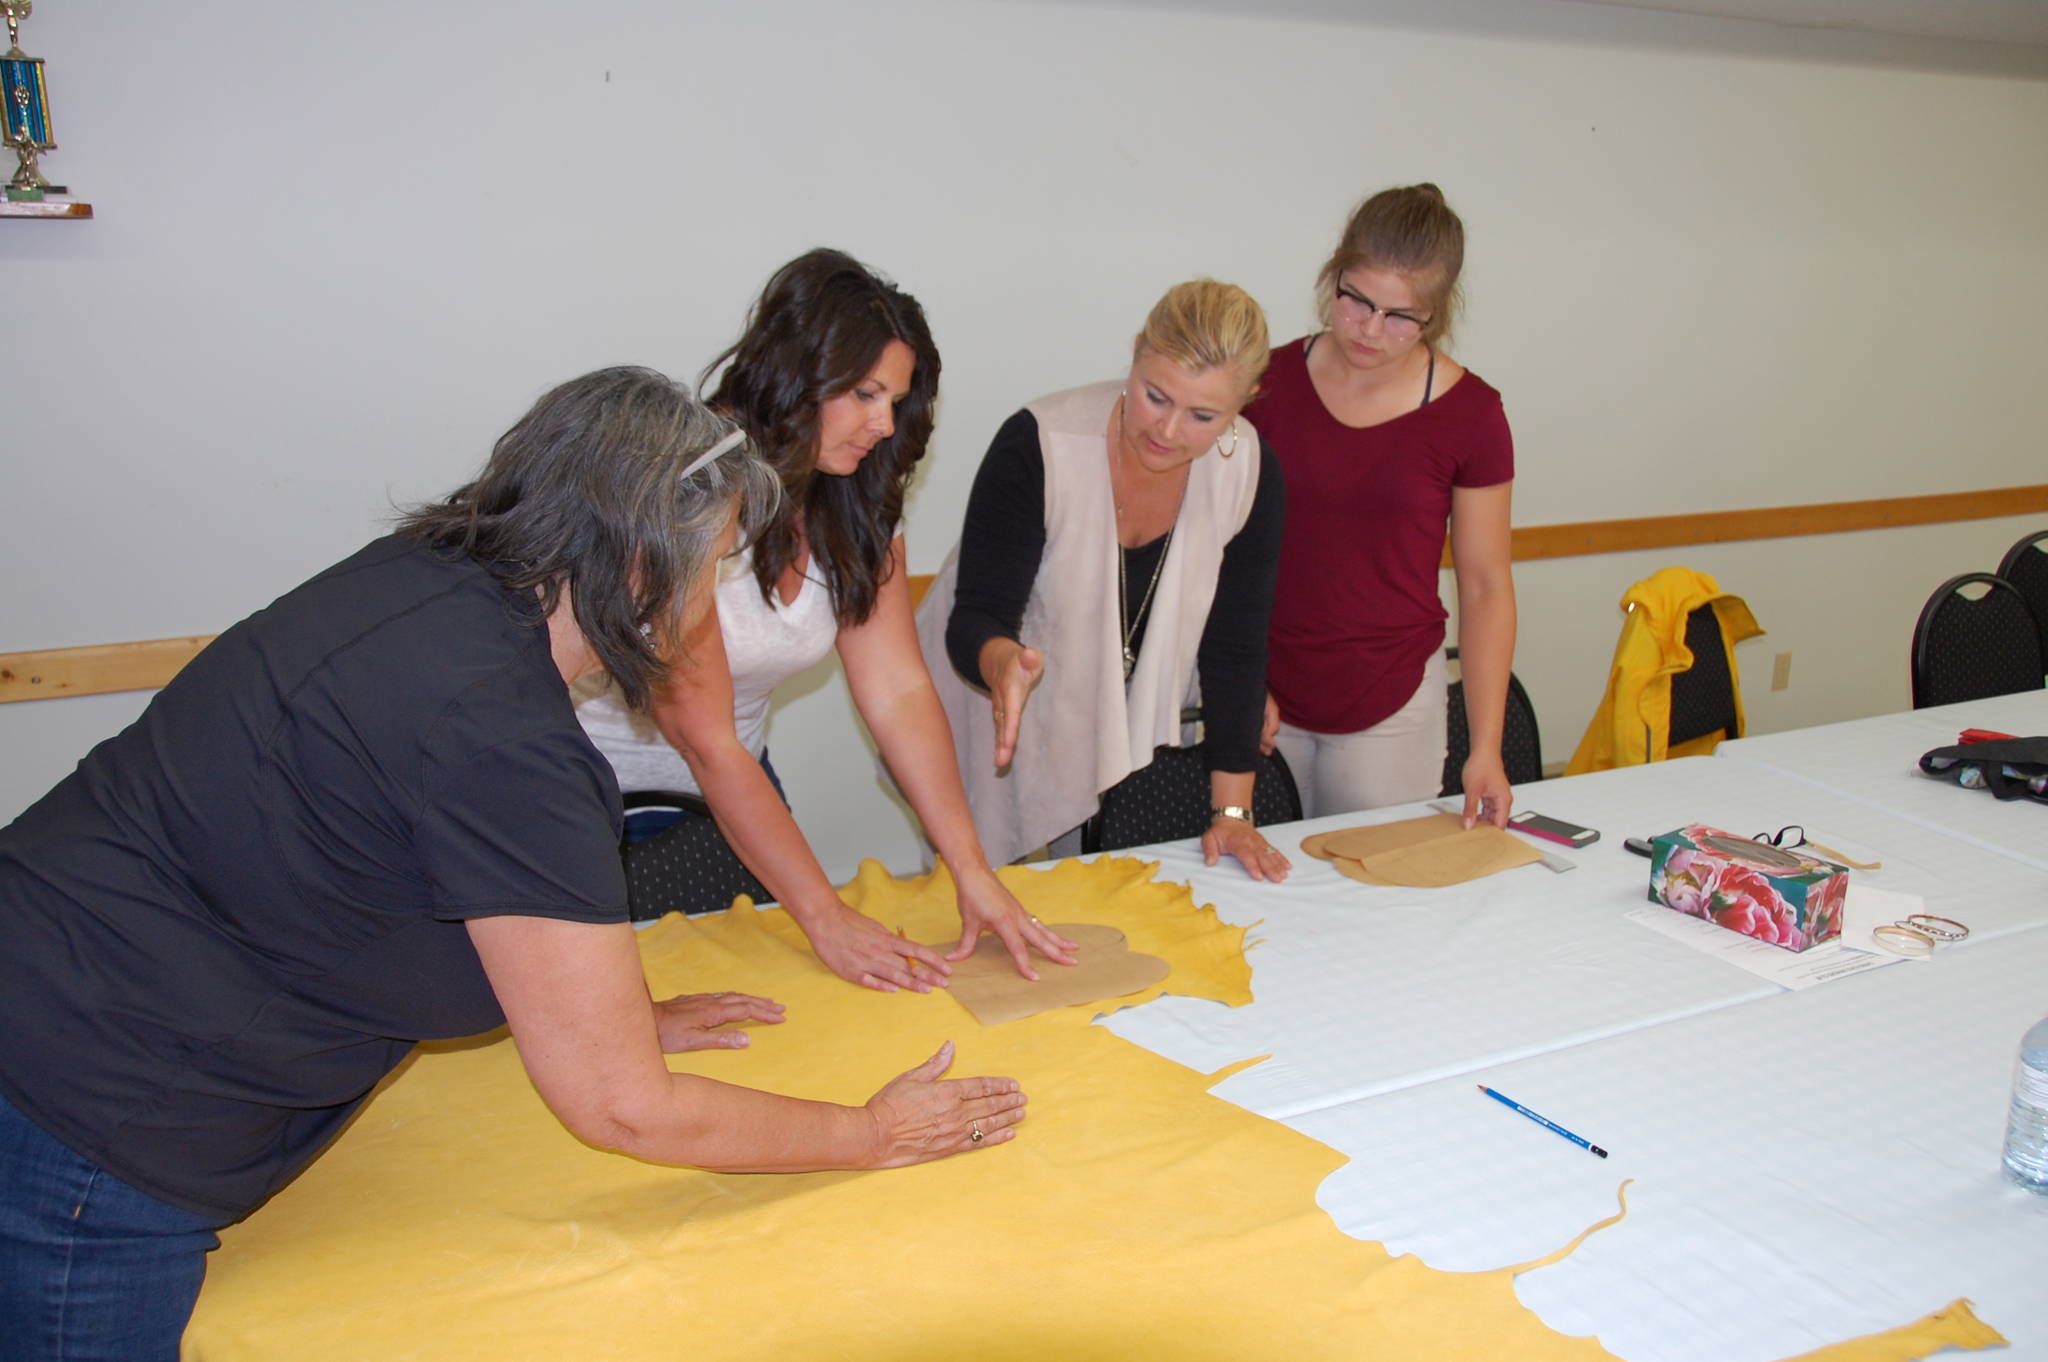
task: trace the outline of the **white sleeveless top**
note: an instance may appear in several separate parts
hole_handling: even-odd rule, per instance
[[[994,717],[986,694],[962,681],[943,643],[957,580],[957,545],[916,613],[921,649],[948,716],[974,822],[991,864],[1002,865],[1069,831],[1095,813],[1099,794],[1151,761],[1155,747],[1182,743],[1182,706],[1197,700],[1196,654],[1209,615],[1224,550],[1250,514],[1258,479],[1260,448],[1256,430],[1240,415],[1235,457],[1226,459],[1215,447],[1194,460],[1172,540],[1166,551],[1136,668],[1124,683],[1117,589],[1120,565],[1106,436],[1108,420],[1123,383],[1114,381],[1052,395],[1027,405],[1037,422],[1043,459],[1046,542],[1022,620],[1019,642],[1044,650],[1046,673],[1027,704],[1011,766],[993,766]]]
[[[773,691],[785,681],[821,661],[836,644],[837,626],[829,590],[808,569],[795,600],[784,606],[778,593],[765,602],[753,572],[750,548],[719,564],[715,603],[733,686],[736,730],[740,743],[758,758],[764,750],[766,725]],[[685,760],[664,738],[650,717],[629,711],[607,677],[600,674],[576,683],[577,715],[591,741],[612,764],[622,792],[657,789],[702,793]]]

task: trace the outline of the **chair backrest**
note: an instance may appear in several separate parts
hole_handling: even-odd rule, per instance
[[[2044,650],[2048,650],[2048,530],[2042,530],[2021,538],[2009,549],[2000,564],[1996,574],[2012,584],[2026,601],[2033,615]]]
[[[627,794],[627,809],[678,808],[687,814],[662,832],[625,844],[622,854],[628,892],[629,915],[633,921],[650,921],[672,911],[694,914],[726,910],[741,893],[763,903],[772,897],[727,843],[700,796],[654,791]]]
[[[1089,853],[1199,837],[1212,822],[1209,777],[1205,746],[1197,743],[1187,747],[1162,746],[1155,751],[1153,761],[1101,795],[1097,814],[1082,827],[1082,852]],[[1252,807],[1254,819],[1261,826],[1298,820],[1303,816],[1298,789],[1285,759],[1277,752],[1261,757],[1256,771]]]
[[[1736,711],[1733,671],[1720,624],[1711,602],[1695,608],[1687,618],[1685,642],[1694,659],[1690,668],[1672,675],[1668,742],[1673,746],[1721,731],[1729,739],[1742,737]]]
[[[1509,781],[1517,787],[1543,779],[1540,734],[1533,705],[1518,678],[1510,673],[1502,745],[1503,762]],[[1442,783],[1443,795],[1463,794],[1462,769],[1470,750],[1470,737],[1465,712],[1462,679],[1448,686],[1447,747]]]
[[[1984,572],[1956,575],[1936,590],[1924,607],[1915,626],[1910,657],[1913,707],[1917,708],[1953,703],[2039,688],[2043,685],[2042,639],[2033,615],[2017,589],[2002,577]],[[1962,594],[1962,589],[1977,583],[1987,588],[1977,600]]]

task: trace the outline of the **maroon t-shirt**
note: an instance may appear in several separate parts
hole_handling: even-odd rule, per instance
[[[1446,614],[1439,597],[1438,574],[1454,488],[1492,486],[1513,479],[1512,439],[1498,392],[1472,372],[1417,410],[1367,429],[1352,428],[1333,417],[1313,388],[1306,365],[1307,342],[1298,339],[1273,351],[1258,398],[1245,414],[1268,441],[1286,476],[1289,504],[1270,628],[1268,684],[1287,723],[1319,733],[1351,733],[1370,728],[1400,709],[1414,694],[1428,658],[1443,645]]]

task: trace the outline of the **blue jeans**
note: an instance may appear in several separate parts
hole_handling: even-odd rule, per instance
[[[206,1253],[217,1246],[220,1221],[169,1205],[124,1183],[73,1152],[0,1098],[0,1357],[10,1362],[177,1362],[181,1338],[203,1281]]]

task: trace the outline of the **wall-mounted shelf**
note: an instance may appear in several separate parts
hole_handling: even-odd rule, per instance
[[[90,219],[94,216],[91,204],[66,200],[47,199],[40,201],[28,201],[20,202],[0,200],[0,217],[59,219]]]

